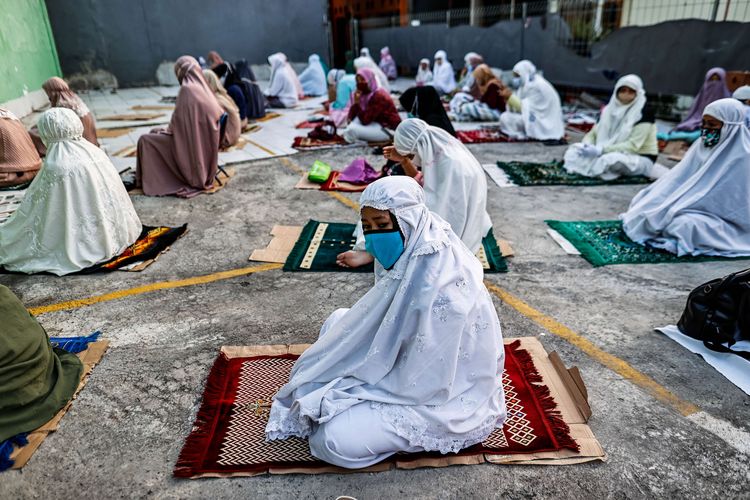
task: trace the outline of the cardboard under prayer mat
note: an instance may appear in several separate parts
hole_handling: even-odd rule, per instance
[[[545,220],[549,227],[556,231],[579,251],[584,258],[595,267],[618,264],[686,263],[722,260],[737,260],[750,258],[746,257],[731,258],[707,256],[686,256],[680,257],[667,251],[638,244],[632,241],[623,231],[621,221],[617,220],[591,221],[567,221]]]
[[[504,171],[510,181],[519,186],[577,185],[589,186],[594,185],[646,184],[652,181],[645,176],[625,176],[609,181],[594,177],[587,177],[577,174],[568,173],[563,166],[563,162],[554,160],[546,163],[522,162],[517,161],[507,162],[497,162],[497,166]]]
[[[249,258],[252,261],[268,262],[284,264],[301,233],[303,229],[301,226],[288,226],[276,225],[271,229],[272,240],[266,248],[254,250]]]
[[[306,439],[296,438],[266,442],[264,430],[273,396],[287,380],[295,361],[309,345],[223,347],[208,376],[202,403],[191,433],[187,438],[174,469],[174,476],[188,478],[245,476],[298,473],[306,474],[355,472],[322,462],[311,455]],[[409,469],[486,463],[505,464],[538,464],[561,465],[606,459],[606,454],[585,422],[591,415],[585,386],[576,368],[566,369],[556,352],[548,355],[537,338],[505,339],[505,369],[502,376],[508,415],[502,429],[496,429],[484,442],[454,453],[444,455],[436,452],[399,453],[381,463],[357,472],[378,472],[394,468]]]
[[[133,128],[123,127],[125,128],[112,128],[104,129],[98,128],[96,134],[98,139],[107,138],[116,138],[129,133],[133,131]]]
[[[253,120],[253,122],[262,122],[277,118],[281,116],[281,114],[274,112],[270,112],[265,114],[265,116]]]
[[[61,409],[58,412],[50,421],[28,434],[27,439],[29,443],[21,447],[17,447],[11,454],[10,459],[14,461],[12,469],[20,469],[26,465],[29,460],[49,434],[57,430],[60,422],[64,415],[69,410],[77,396],[86,384],[90,374],[94,367],[99,363],[108,347],[109,341],[103,340],[89,344],[87,349],[77,354],[83,365],[83,369],[82,376],[75,394],[69,403]]]
[[[355,225],[347,223],[321,222],[310,220],[304,227],[290,252],[284,264],[284,271],[301,272],[373,272],[373,264],[354,268],[345,268],[336,264],[336,256],[341,253],[352,249],[357,239],[353,236]],[[499,273],[508,271],[507,263],[499,246],[491,230],[483,240],[477,256],[483,266],[485,273]]]
[[[230,180],[236,175],[236,169],[232,167],[225,167],[224,172],[218,171],[212,187],[198,194],[213,194],[219,191],[228,185]],[[135,188],[128,191],[128,195],[144,195],[142,188]]]
[[[152,120],[164,116],[164,113],[134,113],[132,114],[128,114],[112,115],[103,117],[99,117],[98,120],[103,121],[145,121]]]
[[[130,108],[137,111],[146,110],[174,110],[176,106],[170,105],[135,105]]]

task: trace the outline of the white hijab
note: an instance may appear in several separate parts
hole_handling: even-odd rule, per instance
[[[300,81],[305,95],[316,96],[321,96],[327,93],[326,74],[320,61],[320,57],[316,54],[309,55],[308,66],[299,76]]]
[[[429,59],[423,57],[420,61],[416,78],[416,83],[426,84],[431,82],[433,78],[433,74],[429,68]],[[422,69],[422,64],[427,63],[427,69]]]
[[[723,122],[719,144],[710,148],[704,146],[701,139],[696,140],[678,165],[634,197],[627,212],[621,215],[625,232],[633,241],[665,249],[680,256],[685,255],[742,256],[750,255],[750,131],[744,124],[744,106],[734,99],[726,98],[712,102],[704,109],[703,116],[710,115]]]
[[[450,223],[453,230],[473,253],[479,250],[482,239],[492,227],[491,220],[486,210],[487,186],[484,171],[475,157],[460,141],[442,129],[431,126],[421,119],[410,118],[401,122],[397,128],[394,139],[394,147],[402,155],[415,154],[415,164],[422,166],[427,207]]]
[[[746,101],[750,100],[750,85],[744,85],[735,90],[731,97],[740,101]],[[745,119],[746,126],[750,127],[750,105],[744,103],[745,109],[746,114]]]
[[[388,79],[386,75],[374,61],[371,57],[359,57],[354,60],[354,65],[356,70],[367,68],[371,69],[374,73],[379,86],[389,92],[390,88]]]
[[[505,420],[505,405],[501,382],[504,358],[500,324],[492,301],[484,285],[481,265],[441,218],[428,210],[424,203],[424,193],[416,181],[403,175],[379,179],[368,186],[361,196],[360,205],[393,212],[405,238],[405,251],[389,272],[376,265],[376,284],[336,322],[299,359],[292,370],[289,382],[275,395],[266,430],[267,439],[282,439],[292,436],[308,437],[315,425],[324,423],[355,405],[367,404],[414,446],[430,451],[453,452],[482,441]]]
[[[564,135],[564,127],[560,97],[552,85],[538,73],[536,67],[529,60],[522,60],[513,67],[513,71],[520,75],[521,85],[518,95],[522,103],[522,115],[524,122],[525,135],[530,138],[540,140],[550,140],[561,139]]]
[[[268,89],[265,91],[265,95],[278,97],[287,108],[295,106],[298,104],[299,93],[293,78],[289,71],[288,65],[285,54],[279,53],[275,53],[268,57],[268,61],[271,66],[271,76]]]
[[[365,47],[362,47],[360,51],[360,57],[364,57],[368,58],[373,59],[370,53],[369,48]]]
[[[456,84],[454,72],[452,64],[448,61],[446,51],[440,50],[435,53],[434,58],[435,60],[442,59],[442,63],[438,64],[436,60],[434,64],[433,71],[433,81],[432,85],[441,92],[445,94],[452,92],[456,88]]]
[[[597,125],[596,136],[596,145],[603,148],[612,144],[624,142],[630,135],[634,126],[641,120],[643,109],[646,103],[646,96],[641,79],[637,75],[631,74],[622,77],[618,80],[608,104],[604,109]],[[630,104],[623,104],[618,100],[617,93],[621,87],[628,87],[636,92],[636,96]]]
[[[51,108],[42,115],[38,122],[39,135],[48,149],[42,168],[31,184],[19,208],[0,228],[0,265],[8,270],[26,273],[49,272],[58,275],[69,274],[108,260],[119,254],[136,241],[142,230],[140,221],[118,173],[105,153],[82,137],[83,125],[75,112],[66,108]]]

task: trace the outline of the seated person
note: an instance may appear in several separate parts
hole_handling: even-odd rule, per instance
[[[48,150],[41,169],[26,193],[20,205],[7,221],[0,225],[0,266],[9,271],[28,273],[47,272],[58,275],[73,273],[106,261],[120,254],[139,237],[142,227],[131,201],[117,172],[105,152],[82,138],[83,126],[78,116],[71,110],[64,108],[51,108],[42,114],[38,123],[40,135]]]
[[[42,87],[49,99],[51,107],[61,107],[73,110],[79,117],[83,125],[84,129],[83,137],[95,146],[99,146],[97,137],[95,120],[93,115],[87,106],[76,93],[71,90],[68,85],[62,78],[56,77],[52,77],[45,82]],[[31,137],[37,149],[40,156],[46,155],[46,148],[40,138],[36,126],[30,130]]]
[[[473,70],[472,80],[481,98],[475,99],[467,92],[458,92],[452,99],[450,105],[455,121],[498,121],[502,112],[506,111],[506,96],[510,97],[511,93],[497,78],[487,64],[481,64]]]
[[[397,127],[393,146],[384,148],[384,155],[386,159],[400,163],[406,175],[416,178],[421,174],[423,178],[426,204],[430,211],[436,214],[449,223],[453,231],[470,251],[475,253],[479,250],[482,240],[493,226],[486,209],[487,185],[484,171],[478,161],[460,141],[442,129],[430,126],[420,119],[406,119]],[[337,255],[337,263],[343,267],[358,267],[372,262],[373,255],[367,252],[360,226],[355,232],[357,242],[352,250]],[[416,169],[421,166],[421,173]]]
[[[343,126],[348,120],[350,105],[352,94],[356,89],[356,76],[348,74],[343,70],[334,69],[329,71],[327,79],[329,100],[325,105],[329,113],[330,118],[333,120],[337,127]]]
[[[657,178],[668,170],[655,162],[658,155],[658,149],[653,112],[647,105],[645,92],[641,79],[636,75],[622,76],[617,82],[609,102],[602,112],[599,121],[583,138],[581,143],[571,145],[567,150],[564,157],[564,167],[568,172],[590,177],[598,177],[608,181],[622,176],[631,176],[640,175]]]
[[[482,96],[478,87],[475,82],[473,72],[478,66],[484,63],[483,57],[475,52],[470,52],[465,55],[464,60],[465,64],[461,71],[459,76],[460,80],[458,86],[461,92],[469,94],[475,99],[480,99]]]
[[[271,65],[271,74],[269,86],[265,93],[265,95],[270,108],[290,108],[296,106],[299,101],[299,92],[296,87],[295,81],[291,74],[284,56],[280,52],[269,56],[268,60]]]
[[[349,115],[350,122],[342,135],[347,142],[365,141],[370,142],[381,142],[390,140],[392,136],[387,129],[395,130],[401,120],[389,93],[380,87],[374,73],[367,68],[357,70],[356,80],[357,90],[352,94]]]
[[[234,65],[224,62],[212,70],[216,73],[226,90],[228,95],[233,99],[239,110],[241,120],[263,118],[266,113],[266,99],[256,80],[255,76],[245,59],[237,61]]]
[[[395,62],[393,58],[390,53],[389,47],[386,46],[381,49],[380,54],[379,68],[380,68],[389,80],[396,80],[398,75],[397,74],[397,67]]]
[[[227,115],[226,122],[224,128],[224,135],[222,136],[220,145],[222,149],[230,147],[237,143],[241,134],[243,127],[247,125],[247,121],[240,118],[239,108],[224,88],[216,74],[211,70],[207,69],[202,72],[209,87],[212,91],[218,103]]]
[[[29,182],[36,176],[41,164],[41,160],[29,134],[23,124],[13,113],[6,109],[0,107],[0,188],[18,186]]]
[[[456,133],[454,129],[437,92],[433,87],[428,85],[423,87],[412,87],[404,92],[399,98],[401,105],[408,113],[410,117],[418,118],[435,127],[439,127],[455,137]]]
[[[750,128],[750,85],[746,85],[736,89],[732,96],[735,100],[736,99],[745,105],[746,115],[746,125]]]
[[[361,69],[367,69],[373,72],[377,81],[378,87],[389,93],[390,91],[390,84],[388,78],[374,61],[372,58],[363,56],[354,60],[355,71],[359,71]]]
[[[284,439],[294,436],[309,438],[310,454],[332,464],[350,469],[368,467],[398,452],[436,451],[447,455],[482,441],[506,419],[506,409],[501,379],[504,363],[503,342],[497,313],[484,285],[482,266],[441,217],[428,210],[421,187],[412,179],[400,176],[377,180],[366,188],[361,197],[361,217],[367,246],[376,257],[375,286],[350,308],[334,310],[322,327],[319,338],[297,361],[287,382],[274,397],[266,429],[268,440]]]
[[[446,51],[440,50],[434,54],[433,80],[431,85],[437,90],[440,95],[451,94],[456,88],[456,84],[454,70],[452,64],[448,61]]]
[[[326,75],[322,64],[321,63],[320,58],[316,53],[309,56],[307,68],[298,76],[301,83],[304,94],[308,96],[320,96],[325,95],[327,90],[326,81]]]
[[[726,73],[724,68],[716,67],[711,69],[706,73],[703,85],[694,100],[685,119],[675,127],[675,131],[691,132],[700,129],[704,110],[707,105],[719,99],[730,97],[730,93],[726,84]]]
[[[518,140],[531,139],[543,141],[548,140],[561,140],[564,136],[564,127],[560,97],[552,85],[538,73],[536,67],[529,60],[522,60],[513,67],[514,85],[519,88],[518,97],[521,101],[520,113],[509,109],[500,115],[500,130],[510,137]]]
[[[428,58],[424,58],[420,60],[417,74],[415,80],[415,85],[418,87],[424,86],[431,85],[433,80],[433,75],[430,69],[430,62]]]
[[[155,129],[139,138],[137,149],[136,186],[141,187],[146,195],[153,196],[174,195],[189,198],[211,188],[218,168],[218,154],[220,139],[220,121],[223,111],[205,80],[198,63],[192,56],[182,56],[175,63],[175,72],[180,85],[175,108],[169,126],[164,129]]]
[[[727,257],[750,256],[750,169],[747,162],[750,157],[750,130],[744,125],[745,107],[736,100],[730,98],[715,101],[704,108],[700,140],[694,142],[680,163],[634,197],[627,212],[621,215],[624,230],[628,237],[637,243],[665,250],[678,255],[705,255]]]
[[[46,332],[21,302],[7,287],[0,285],[0,315],[3,325],[0,337],[0,413],[0,444],[19,434],[32,432],[52,419],[73,397],[78,387],[83,371],[82,361],[75,355],[51,346]]]

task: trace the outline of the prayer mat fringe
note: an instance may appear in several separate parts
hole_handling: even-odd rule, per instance
[[[530,353],[526,350],[520,348],[521,344],[519,339],[506,346],[511,350],[534,394],[553,437],[561,448],[569,449],[575,452],[580,452],[580,445],[572,438],[570,428],[564,420],[561,414],[548,386],[542,385],[543,379],[536,366]]]
[[[88,336],[72,337],[50,337],[50,342],[53,347],[61,349],[74,354],[77,354],[87,349],[90,343],[97,341],[101,335],[101,331],[96,331]]]
[[[223,396],[225,392],[225,385],[229,379],[228,374],[229,360],[225,354],[221,353],[217,358],[209,373],[202,398],[202,402],[189,435],[185,442],[176,462],[173,473],[175,477],[191,477],[196,469],[200,468],[205,451],[211,444],[213,425],[216,413],[221,409]]]

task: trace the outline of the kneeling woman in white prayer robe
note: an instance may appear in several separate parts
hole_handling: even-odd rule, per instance
[[[349,309],[337,309],[322,326],[319,339],[297,360],[288,382],[275,396],[265,433],[269,440],[308,436],[311,453],[324,461],[347,468],[368,467],[398,452],[435,451],[448,454],[483,441],[496,428],[503,424],[506,414],[501,378],[505,358],[499,321],[491,299],[483,283],[482,265],[441,218],[427,209],[422,188],[410,177],[394,176],[377,180],[366,188],[359,202],[367,246],[376,258],[374,287]]]
[[[69,109],[57,107],[44,112],[38,123],[39,134],[48,151],[41,168],[28,189],[18,210],[4,223],[0,225],[0,266],[10,271],[27,273],[48,272],[59,275],[75,272],[110,259],[119,254],[136,241],[142,230],[141,223],[116,169],[103,151],[83,138],[83,126],[77,114]]]
[[[552,85],[538,73],[536,68],[529,60],[522,60],[513,67],[514,83],[518,88],[518,97],[521,101],[521,112],[505,111],[500,115],[500,130],[513,139],[558,140],[564,137],[564,127],[560,97]]]
[[[635,242],[669,251],[678,255],[705,255],[731,257],[750,255],[750,131],[744,124],[745,111],[742,103],[726,97],[704,107],[700,139],[695,141],[680,163],[659,179],[634,197],[627,212],[621,216],[625,233]]]
[[[640,175],[657,178],[668,171],[665,167],[654,163],[658,154],[658,147],[653,113],[646,105],[646,96],[641,79],[636,75],[625,75],[618,80],[610,100],[604,109],[598,122],[583,138],[581,143],[570,145],[564,156],[564,167],[568,172],[590,177],[598,177],[605,180],[612,180],[622,176],[635,176]]]

